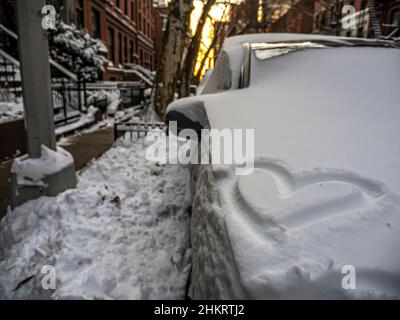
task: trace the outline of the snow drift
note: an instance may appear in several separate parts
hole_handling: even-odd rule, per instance
[[[109,151],[80,174],[77,188],[65,192],[54,198],[44,197],[29,202],[8,213],[0,224],[0,299],[39,299],[45,298],[60,299],[183,299],[186,294],[187,279],[191,263],[191,252],[189,246],[189,217],[187,209],[190,205],[190,196],[188,192],[188,171],[180,166],[162,165],[146,161],[145,156],[147,144],[141,140],[136,142],[120,141]],[[56,271],[56,290],[43,290],[41,284],[41,269],[44,264],[54,266]]]

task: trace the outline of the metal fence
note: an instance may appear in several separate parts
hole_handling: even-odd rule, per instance
[[[146,137],[149,132],[153,130],[160,130],[166,133],[167,129],[166,124],[161,122],[120,122],[114,124],[114,139],[116,140],[120,138],[129,139],[139,138]]]
[[[7,55],[4,51],[0,49],[0,102],[5,101],[13,101],[22,96],[21,83],[21,78],[19,70],[19,63],[11,57]]]
[[[73,74],[55,62],[50,59],[52,76],[51,83],[54,114],[54,119],[56,126],[65,124],[77,120],[81,114],[86,112],[89,106],[93,105],[106,113],[109,104],[112,91],[118,91],[120,96],[121,104],[122,109],[141,105],[143,107],[145,104],[145,85],[141,82],[108,82],[86,83],[81,81]],[[22,97],[22,87],[18,55],[17,34],[10,30],[0,23],[0,100],[5,102],[14,101]],[[96,94],[103,90],[108,93],[103,96]]]
[[[87,103],[87,99],[86,82],[76,82],[64,79],[57,79],[52,81],[52,94],[53,102],[54,118],[56,126],[65,124],[74,121],[79,118],[81,114],[86,112],[88,107]]]
[[[145,96],[144,92],[145,88],[145,85],[139,82],[120,82],[117,87],[120,92],[122,101],[122,107],[126,108],[142,104],[144,104]]]
[[[86,88],[89,93],[89,95],[94,92],[98,92],[103,91],[110,93],[111,92],[117,91],[120,93],[121,101],[121,105],[123,108],[127,108],[144,104],[145,100],[145,96],[144,92],[146,87],[142,82],[130,82],[126,81],[122,82],[108,81],[99,81],[95,83],[87,83]]]

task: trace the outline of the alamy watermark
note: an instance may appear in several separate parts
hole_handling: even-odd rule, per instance
[[[355,7],[351,5],[344,5],[342,8],[342,15],[341,24],[343,29],[348,30],[354,30],[357,28],[357,24],[356,11]]]
[[[178,133],[177,121],[170,121],[168,136],[164,133],[160,132],[146,137],[146,141],[153,143],[148,147],[146,154],[146,159],[150,161],[157,162],[161,164],[175,164],[179,163],[184,165],[193,164],[201,164],[236,165],[235,172],[238,175],[250,175],[254,169],[254,129],[203,129],[199,132],[192,129],[183,129]]]
[[[42,28],[45,30],[54,29],[52,30],[56,29],[56,19],[57,13],[55,7],[51,5],[44,5],[41,11],[42,16],[43,14],[44,16],[42,19]]]
[[[41,272],[43,275],[41,282],[42,288],[45,290],[55,290],[56,288],[56,271],[54,266],[48,265],[44,265],[41,270]]]
[[[356,288],[356,270],[354,266],[352,265],[346,265],[342,267],[341,273],[346,275],[344,276],[343,277],[341,283],[342,288],[346,290],[355,290]]]

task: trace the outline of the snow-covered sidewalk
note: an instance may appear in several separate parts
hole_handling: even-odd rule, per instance
[[[43,197],[29,202],[9,213],[0,223],[0,298],[27,298],[140,299],[184,299],[186,292],[186,287],[191,261],[189,245],[189,218],[190,194],[188,170],[178,165],[160,165],[147,161],[145,157],[147,143],[142,140],[134,141],[118,141],[114,147],[80,173],[78,188],[67,191],[54,198]],[[55,290],[44,290],[41,285],[43,265],[55,266],[57,286]]]

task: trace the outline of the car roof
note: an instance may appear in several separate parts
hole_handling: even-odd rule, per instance
[[[373,46],[378,44],[385,45],[395,46],[395,42],[388,40],[365,38],[359,38],[343,37],[322,35],[306,34],[275,33],[263,33],[261,34],[249,34],[230,37],[225,40],[224,45],[224,49],[227,49],[231,47],[240,46],[245,43],[279,42],[282,41],[316,41],[329,42],[333,44],[352,45],[369,45]]]

